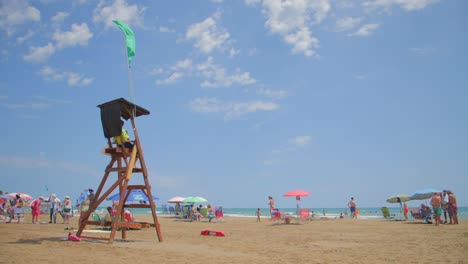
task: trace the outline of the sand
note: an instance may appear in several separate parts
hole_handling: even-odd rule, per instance
[[[222,223],[196,222],[186,222],[166,217],[159,217],[164,242],[158,242],[154,228],[127,232],[127,240],[123,242],[119,231],[113,244],[108,244],[104,241],[86,240],[79,242],[65,241],[68,233],[64,224],[31,224],[28,214],[24,224],[10,224],[0,223],[1,263],[83,263],[87,258],[87,263],[208,263],[355,263],[468,263],[468,221],[463,221],[458,225],[442,225],[438,227],[413,221],[402,222],[379,220],[315,219],[307,223],[295,224],[273,224],[269,219],[263,219],[261,223],[257,223],[255,218],[225,218]],[[206,229],[225,231],[226,237],[201,236],[199,232]],[[97,233],[85,232],[88,235],[108,237],[108,233]],[[77,227],[76,216],[71,226]],[[47,221],[47,217],[41,216],[41,221]],[[137,216],[142,220],[150,220],[142,216]],[[89,226],[92,231],[95,226]]]

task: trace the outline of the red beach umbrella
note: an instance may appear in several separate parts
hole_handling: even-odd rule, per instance
[[[286,197],[296,197],[296,200],[300,201],[302,196],[310,196],[310,193],[302,190],[294,190],[290,191],[283,195]]]

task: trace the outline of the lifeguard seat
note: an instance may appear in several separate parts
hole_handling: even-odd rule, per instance
[[[109,243],[113,243],[116,231],[119,229],[122,233],[122,239],[126,239],[126,230],[131,228],[154,227],[159,241],[162,242],[162,236],[156,212],[156,206],[153,199],[149,199],[149,204],[127,204],[126,202],[131,190],[142,190],[147,197],[152,197],[147,170],[143,154],[143,150],[135,123],[135,117],[146,115],[150,115],[149,111],[122,98],[119,98],[97,106],[101,109],[101,119],[104,135],[107,139],[108,146],[105,150],[106,154],[110,155],[111,160],[106,167],[104,175],[92,201],[89,208],[80,220],[79,228],[76,234],[78,237],[94,239],[107,239]],[[92,220],[88,220],[94,211],[118,186],[119,188],[120,197],[117,209],[116,216],[112,222],[106,222],[106,225],[110,225],[111,231],[109,238],[83,236],[82,233],[87,225],[103,225]],[[113,145],[111,141],[111,137],[120,136],[122,131],[121,118],[131,121],[135,139],[133,147],[130,153],[119,147]],[[139,222],[119,221],[119,219],[124,219],[125,208],[150,208],[152,213],[153,223]],[[142,174],[144,185],[129,185],[129,181],[131,180],[134,173]],[[111,173],[117,174],[117,178],[106,191],[104,189]]]

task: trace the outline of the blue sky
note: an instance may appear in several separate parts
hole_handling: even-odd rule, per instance
[[[53,193],[75,197],[85,188],[97,188],[110,157],[99,154],[106,142],[102,130],[98,104],[122,97],[131,100],[127,70],[123,33],[111,21],[117,19],[130,24],[136,36],[136,51],[131,70],[135,102],[151,111],[151,115],[136,119],[154,194],[161,198],[161,203],[174,196],[203,196],[213,203],[231,207],[267,207],[267,195],[274,196],[279,207],[295,207],[295,200],[281,195],[290,190],[303,189],[313,194],[301,203],[307,207],[345,207],[349,197],[354,196],[359,206],[383,206],[387,197],[397,193],[410,193],[423,188],[449,188],[456,194],[461,205],[468,205],[468,131],[467,18],[464,12],[468,7],[467,1],[421,0],[351,0],[139,1],[122,0],[108,1],[0,0],[0,101],[4,150],[0,156],[0,190],[12,192],[20,191],[36,196]],[[141,183],[140,176],[135,175],[133,183]]]

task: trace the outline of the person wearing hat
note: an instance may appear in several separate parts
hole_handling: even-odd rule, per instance
[[[50,219],[49,223],[52,223],[52,220],[55,225],[56,221],[56,214],[58,210],[60,207],[60,201],[57,197],[56,194],[52,194],[49,198],[48,200],[50,215],[49,213]]]
[[[40,197],[32,202],[30,206],[31,206],[32,223],[34,224],[38,222],[41,211],[41,202],[45,201],[43,196],[40,196]]]
[[[63,214],[64,224],[69,224],[69,219],[73,217],[73,207],[71,201],[70,196],[65,196],[64,203],[63,201],[63,206],[62,210]]]

